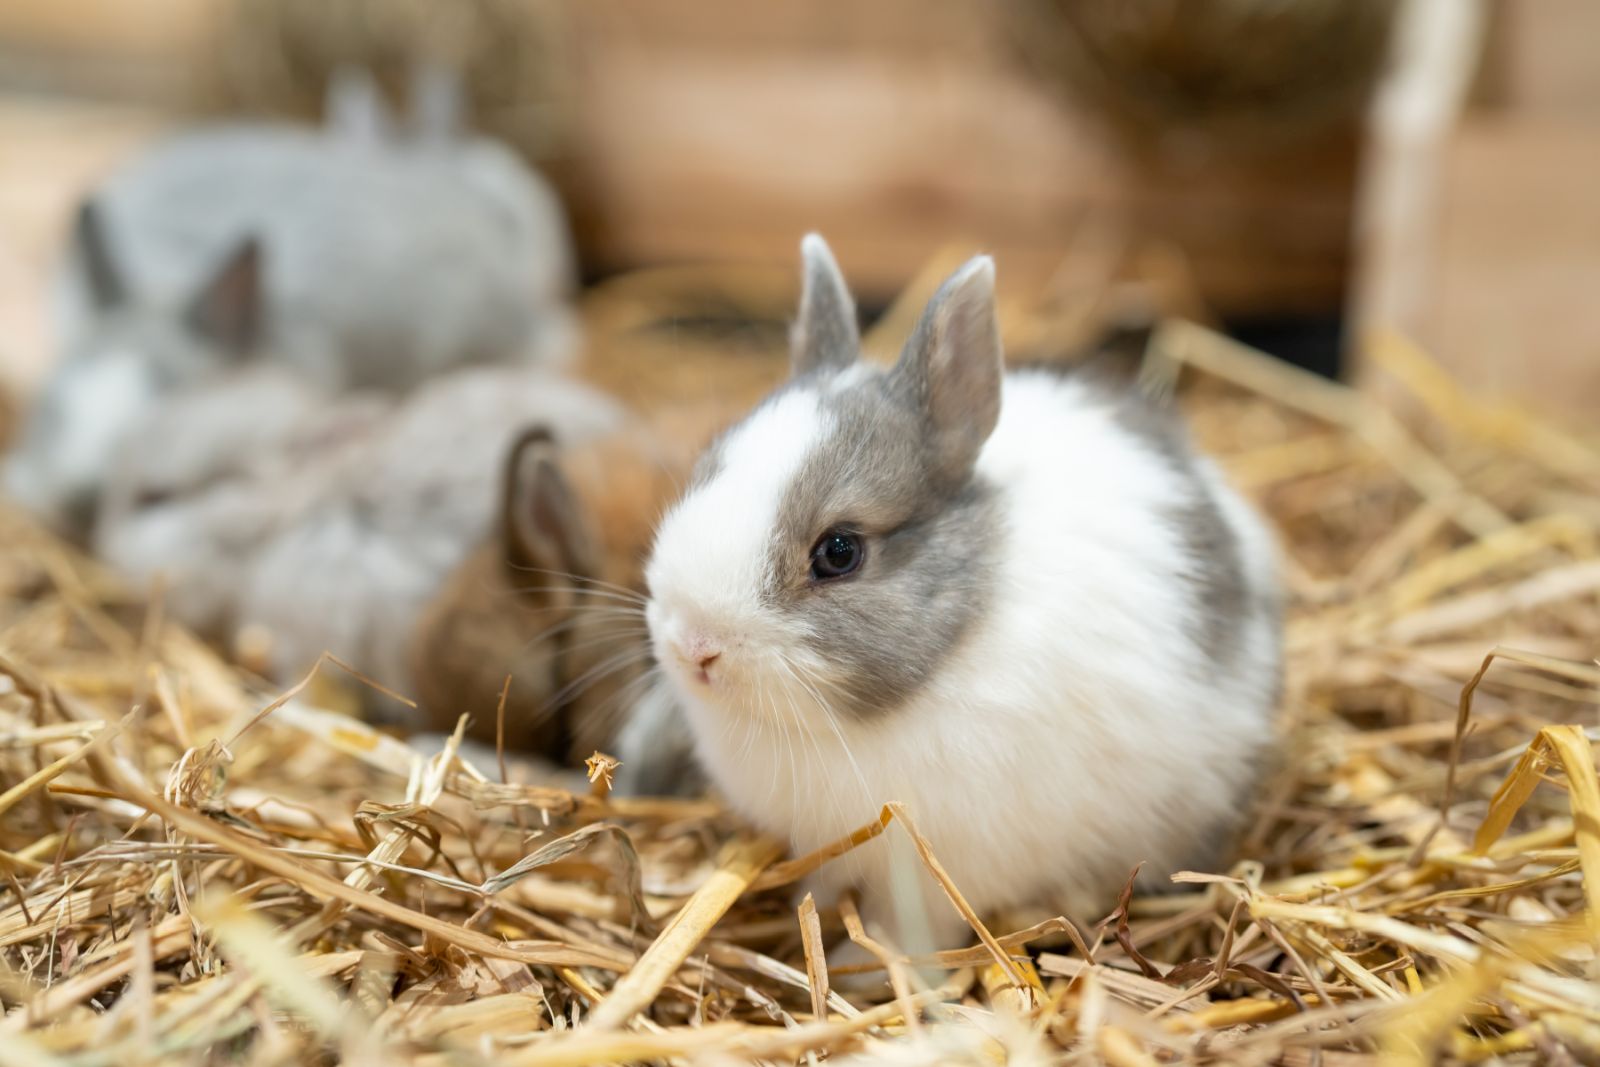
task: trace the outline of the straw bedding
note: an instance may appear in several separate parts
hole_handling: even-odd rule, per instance
[[[1049,921],[984,916],[967,951],[907,963],[879,944],[890,982],[827,973],[821,945],[842,930],[865,939],[851,907],[796,906],[788,887],[824,857],[786,857],[709,801],[609,799],[603,760],[585,794],[502,782],[503,769],[445,752],[432,759],[327,708],[352,680],[329,662],[306,687],[275,695],[171,624],[88,561],[7,511],[0,520],[0,1065],[140,1063],[577,1064],[647,1060],[680,1062],[1113,1063],[1595,1062],[1600,1059],[1600,986],[1592,981],[1600,932],[1600,795],[1590,743],[1600,680],[1600,454],[1590,442],[1457,392],[1421,354],[1393,338],[1374,344],[1372,361],[1407,387],[1426,417],[1411,430],[1354,392],[1275,364],[1194,326],[1159,329],[1144,369],[1158,382],[1178,383],[1198,435],[1282,530],[1291,593],[1283,757],[1263,789],[1233,867],[1191,875],[1171,894],[1136,877],[1113,915]],[[892,808],[856,836],[916,835],[915,813]]]

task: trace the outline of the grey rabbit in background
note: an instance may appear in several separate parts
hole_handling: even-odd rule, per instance
[[[498,513],[503,455],[528,424],[543,425],[572,447],[617,430],[626,422],[622,407],[599,391],[537,367],[471,367],[446,374],[398,400],[370,390],[330,399],[318,394],[287,368],[263,365],[214,381],[176,389],[143,416],[114,460],[94,546],[101,556],[136,583],[161,578],[160,592],[172,616],[211,639],[230,644],[247,627],[272,635],[261,668],[284,685],[303,675],[326,649],[402,692],[411,690],[410,643],[419,616],[459,565],[489,534]]]
[[[286,365],[328,394],[364,388],[401,392],[453,366],[500,362],[557,364],[575,343],[575,321],[566,300],[574,282],[573,254],[562,210],[553,192],[505,147],[489,139],[462,135],[451,80],[434,71],[418,78],[411,129],[401,136],[384,114],[375,87],[361,75],[335,79],[326,129],[242,123],[199,129],[161,142],[117,171],[81,206],[58,288],[60,359],[4,472],[7,492],[67,532],[87,538],[113,453],[141,412],[169,390],[259,360]]]

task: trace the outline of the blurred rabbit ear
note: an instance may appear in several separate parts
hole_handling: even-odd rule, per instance
[[[385,101],[381,88],[369,69],[351,65],[341,65],[333,73],[328,83],[324,120],[328,129],[336,136],[358,142],[376,144],[393,137],[395,122]]]
[[[859,357],[859,335],[854,304],[844,279],[826,242],[817,234],[808,234],[801,242],[803,283],[799,312],[791,330],[791,366],[794,377],[819,370],[836,371],[852,365]]]
[[[522,571],[544,573],[545,578],[567,576],[579,578],[592,577],[595,568],[588,531],[581,504],[558,464],[558,447],[548,429],[540,426],[525,431],[512,446],[506,463],[502,507],[508,564]],[[559,584],[547,580],[530,584]]]
[[[995,275],[993,259],[979,255],[952,274],[932,298],[893,371],[891,380],[921,407],[928,446],[943,478],[958,482],[969,475],[985,442],[997,424],[1000,408],[1003,365],[995,302]]]
[[[412,67],[410,83],[410,123],[416,140],[426,143],[446,143],[460,135],[464,126],[464,96],[461,75],[455,68],[435,60],[420,60]]]
[[[241,355],[250,353],[260,342],[263,323],[263,301],[262,253],[259,240],[253,234],[242,240],[227,257],[191,301],[185,316],[186,323],[196,336],[230,354]]]
[[[86,200],[80,205],[75,221],[74,240],[82,258],[88,289],[96,306],[102,310],[108,310],[121,304],[128,294],[111,252],[103,213],[93,200]]]

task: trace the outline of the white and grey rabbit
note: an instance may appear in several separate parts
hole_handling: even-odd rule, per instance
[[[557,363],[574,343],[576,326],[567,302],[574,275],[572,247],[560,205],[549,187],[496,141],[449,133],[449,106],[428,102],[446,92],[420,93],[418,128],[405,138],[387,133],[370,82],[354,77],[335,88],[328,129],[277,125],[223,125],[178,135],[146,151],[112,174],[81,208],[58,288],[58,316],[63,355],[6,470],[9,491],[71,532],[83,534],[117,441],[145,406],[175,385],[229,370],[251,357],[286,363],[329,391],[362,388],[404,390],[455,365],[489,362]]]
[[[401,401],[369,393],[326,399],[278,367],[182,389],[151,410],[120,452],[96,536],[96,549],[136,581],[161,577],[173,615],[216,640],[231,641],[243,627],[256,626],[271,637],[265,668],[280,683],[296,679],[327,650],[388,685],[410,691],[409,646],[420,615],[454,570],[482,542],[499,516],[502,457],[523,428],[536,422],[574,444],[614,430],[624,421],[620,407],[606,395],[537,367],[467,367],[429,383]]]
[[[792,379],[705,454],[692,487],[660,525],[647,571],[652,644],[691,726],[698,755],[716,785],[744,815],[804,853],[872,819],[886,800],[904,801],[961,890],[979,911],[1043,902],[1092,918],[1142,861],[1153,877],[1216,858],[1271,740],[1280,669],[1279,600],[1273,539],[1253,512],[1187,444],[1175,416],[1153,411],[1139,398],[1060,371],[1002,371],[991,259],[972,259],[937,291],[894,368],[883,372],[861,362],[853,301],[823,240],[803,241],[804,290],[792,337]],[[821,869],[822,891],[862,884],[869,916],[895,929],[889,844],[881,839]],[[962,920],[919,873],[929,933],[940,948],[961,940]]]

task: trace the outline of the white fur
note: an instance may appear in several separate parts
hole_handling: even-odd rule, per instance
[[[78,365],[64,367],[49,388],[22,444],[22,459],[11,459],[2,467],[6,493],[51,523],[63,526],[70,525],[69,509],[92,500],[100,489],[106,465],[128,423],[127,413],[147,404],[152,398],[152,386],[141,356],[135,352],[116,350],[104,353],[91,372]],[[74,426],[72,434],[43,433],[39,424]]]
[[[728,435],[721,447],[722,467],[717,476],[663,521],[646,578],[651,587],[679,590],[681,609],[669,617],[654,617],[654,626],[666,654],[675,657],[697,637],[722,645],[738,644],[747,614],[743,609],[766,577],[766,548],[784,490],[810,450],[825,437],[830,427],[812,391],[795,389],[779,395]]]
[[[1165,576],[1180,567],[1184,543],[1164,515],[1169,504],[1194,488],[1117,422],[1102,400],[1079,384],[1053,375],[1018,373],[1005,378],[1000,421],[977,463],[978,476],[999,488],[1003,510],[1001,564],[994,599],[969,634],[905,707],[861,722],[818,706],[827,684],[802,686],[776,666],[771,647],[741,649],[710,686],[701,685],[661,656],[688,712],[700,756],[719,787],[743,814],[804,853],[869,822],[886,800],[904,801],[970,903],[981,910],[1044,900],[1093,919],[1140,860],[1148,862],[1147,886],[1189,860],[1199,837],[1216,831],[1238,799],[1243,753],[1257,753],[1270,740],[1277,665],[1275,621],[1267,611],[1239,620],[1250,663],[1235,676],[1215,683],[1195,641],[1182,583]],[[660,628],[696,605],[730,602],[737,632],[775,643],[786,638],[747,580],[768,543],[748,533],[803,458],[806,438],[779,441],[769,429],[750,438],[774,449],[740,456],[738,440],[730,444],[737,484],[719,479],[688,498],[664,524],[651,568],[657,648],[665,642]],[[879,839],[822,869],[823,889],[859,881],[881,917],[901,854]],[[1253,591],[1270,600],[1274,586],[1271,540],[1249,507],[1207,474],[1241,546]],[[962,922],[924,875],[919,880],[939,944],[961,940]],[[733,529],[738,537],[705,542],[707,532]],[[748,484],[758,469],[771,480]]]
[[[822,384],[822,389],[831,394],[840,393],[861,384],[875,373],[875,367],[863,361],[858,361],[826,379]]]

